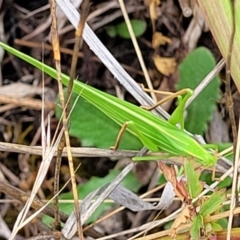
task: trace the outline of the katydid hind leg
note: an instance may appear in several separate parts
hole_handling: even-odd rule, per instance
[[[159,151],[158,145],[157,147],[149,138],[148,138],[141,133],[138,129],[136,125],[133,121],[128,121],[124,123],[120,131],[119,132],[115,145],[110,148],[110,149],[115,150],[119,147],[119,144],[122,138],[123,134],[128,127],[131,131],[133,133],[137,136],[142,143],[148,150],[155,152]]]
[[[213,168],[211,178],[212,181],[220,181],[222,180],[218,177],[216,177],[216,166],[213,166]]]

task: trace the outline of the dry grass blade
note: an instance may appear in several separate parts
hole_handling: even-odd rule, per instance
[[[42,149],[43,151],[43,155],[44,157],[40,165],[32,191],[28,200],[23,208],[19,214],[15,223],[10,239],[12,240],[20,229],[30,222],[35,216],[41,212],[41,210],[36,213],[30,217],[26,219],[26,216],[37,193],[37,192],[41,185],[46,175],[54,153],[59,143],[63,133],[63,131],[61,131],[54,145],[52,146],[47,146],[43,144],[44,148]],[[43,127],[42,133],[43,137],[45,135]],[[47,138],[49,138],[48,135]]]
[[[110,213],[102,217],[93,223],[89,225],[84,228],[84,231],[89,229],[103,221],[117,213],[125,209],[125,207],[121,206]],[[165,186],[161,185],[141,195],[140,198],[146,200],[145,197],[146,197],[154,193],[155,192],[156,192],[164,187]],[[155,202],[159,201],[158,197]]]
[[[195,89],[193,94],[188,100],[185,106],[185,110],[194,100],[201,92],[211,81],[220,72],[223,68],[225,63],[223,59],[221,59],[213,70],[207,75]]]
[[[231,9],[232,25],[232,29],[229,42],[229,47],[226,64],[226,84],[225,82],[226,90],[226,105],[228,109],[229,113],[230,121],[232,129],[233,139],[234,164],[233,178],[232,183],[232,192],[230,208],[230,213],[228,223],[227,240],[231,240],[231,230],[233,218],[233,211],[235,207],[239,204],[238,195],[238,189],[237,185],[238,177],[238,173],[239,151],[239,147],[240,142],[239,131],[237,137],[237,129],[236,124],[233,107],[234,104],[232,95],[231,84],[231,70],[232,54],[236,31],[236,25],[235,16],[236,18],[235,1],[231,0]],[[240,126],[240,121],[239,124]]]
[[[83,34],[83,38],[89,46],[92,51],[97,55],[106,66],[109,70],[116,78],[127,90],[131,95],[137,99],[140,104],[146,106],[151,106],[155,103],[153,101],[141,88],[130,76],[122,67],[119,63],[106,48],[93,32],[90,27],[86,23]],[[72,23],[76,29],[80,17],[78,12],[70,2],[71,1],[56,0],[59,6],[66,15],[71,23]],[[156,110],[160,115],[167,119],[169,118],[169,114],[165,112],[162,108],[158,107]]]
[[[224,59],[227,59],[232,29],[233,24],[232,20],[231,7],[231,1],[227,0],[217,1],[219,0],[204,1],[206,0],[197,0],[202,10],[207,23],[221,52]],[[233,46],[232,57],[231,70],[231,74],[236,85],[239,91],[240,89],[240,67],[239,69],[240,61],[239,51],[240,49],[240,31],[236,28],[236,33],[235,40]],[[240,20],[240,2],[235,0],[235,5],[236,17],[235,22],[236,20],[236,26],[239,26]]]
[[[235,1],[233,0],[231,2],[231,9],[232,25],[232,29],[229,42],[229,46],[226,64],[226,81],[225,85],[226,89],[226,107],[228,108],[230,121],[232,129],[233,139],[233,145],[234,153],[236,152],[235,150],[237,142],[237,129],[236,124],[233,107],[234,107],[233,96],[232,98],[231,81],[231,72],[232,54],[234,41],[235,39],[236,29],[235,14],[236,16],[235,9]]]
[[[84,223],[92,214],[99,206],[119,184],[123,179],[132,169],[134,165],[134,163],[132,163],[125,167],[122,171],[106,189],[101,193],[97,199],[87,210],[83,216],[83,213],[81,217],[82,217],[81,221],[84,225]],[[69,218],[62,231],[63,235],[67,238],[72,238],[75,234],[77,229],[76,222],[76,217],[74,211]],[[90,196],[87,197],[91,197],[91,194]]]
[[[28,199],[25,205],[19,214],[15,223],[13,229],[12,233],[9,239],[14,239],[18,231],[32,220],[39,212],[37,212],[33,215],[30,217],[26,219],[27,215],[28,212],[41,185],[45,177],[52,158],[52,154],[51,150],[55,148],[50,148],[49,152],[48,149],[49,145],[46,144],[48,143],[44,141],[42,142],[43,146],[42,151],[43,160],[41,164],[35,181],[34,184],[31,194]],[[50,137],[49,135],[45,138],[43,115],[44,113],[43,107],[42,109],[42,125],[43,125],[42,129],[42,133],[43,139],[49,139]],[[42,102],[42,108],[44,105]]]

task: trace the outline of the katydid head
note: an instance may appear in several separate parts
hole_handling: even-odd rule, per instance
[[[203,158],[202,159],[198,159],[198,162],[202,164],[203,166],[207,167],[211,167],[215,165],[217,161],[217,156],[214,156],[216,155],[209,153],[211,152],[207,152]]]

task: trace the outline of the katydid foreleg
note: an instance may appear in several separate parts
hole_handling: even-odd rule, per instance
[[[141,107],[149,111],[153,110],[154,109],[165,102],[174,98],[178,97],[178,106],[173,113],[170,118],[169,121],[172,125],[175,125],[180,124],[181,129],[184,129],[184,119],[183,112],[184,114],[185,105],[188,99],[192,96],[193,92],[191,89],[185,88],[187,89],[183,89],[175,93],[158,91],[159,90],[153,90],[154,94],[155,93],[168,95],[170,95],[165,98],[161,100],[154,105],[149,107]],[[151,92],[152,90],[149,90],[145,88],[143,88],[144,91]],[[181,97],[181,95],[186,95],[183,97]]]

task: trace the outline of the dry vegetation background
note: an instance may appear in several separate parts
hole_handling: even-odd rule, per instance
[[[41,112],[42,84],[44,79],[45,92],[44,117],[47,122],[47,115],[51,115],[50,124],[50,130],[52,137],[57,128],[58,120],[55,116],[55,105],[58,92],[57,82],[28,64],[1,51],[0,108],[0,180],[7,182],[10,187],[6,190],[0,190],[0,239],[7,239],[18,215],[23,206],[17,193],[16,199],[6,194],[12,185],[26,194],[30,193],[42,159],[41,155],[34,153],[41,151],[34,146],[41,146]],[[221,55],[210,32],[202,14],[196,2],[191,0],[191,5],[187,5],[187,1],[181,0],[150,1],[130,0],[125,2],[130,18],[142,20],[146,23],[146,31],[137,39],[154,89],[165,91],[175,91],[174,87],[178,80],[178,66],[186,55],[198,46],[204,46],[211,50],[217,62],[221,59]],[[45,0],[33,1],[27,1],[0,0],[0,39],[19,50],[53,67],[54,63],[50,37],[51,20],[49,3]],[[124,21],[117,1],[91,1],[90,14],[87,22],[105,46],[138,83],[146,83],[131,40],[125,39],[120,36],[110,37],[106,30],[106,26],[115,26]],[[87,45],[83,42],[75,75],[92,86],[125,99],[133,103],[137,103],[117,82],[109,71],[92,52]],[[126,210],[119,213],[85,233],[86,239],[95,239],[139,226],[153,219],[157,216],[160,220],[181,206],[179,202],[175,202],[171,207],[158,215],[159,211],[148,211],[136,213]],[[81,158],[74,158],[75,166],[81,165],[76,174],[77,184],[86,183],[92,176],[103,177],[107,175],[111,169],[122,169],[128,160],[122,159],[118,162],[105,157]],[[59,19],[59,31],[62,71],[68,74],[71,63],[71,58],[74,41],[74,29],[64,16],[57,15]],[[206,135],[208,142],[213,141],[215,135],[221,136],[219,141],[232,141],[229,132],[229,123],[222,98],[219,102],[218,116],[214,117]],[[139,195],[157,186],[156,178],[152,179],[156,171],[156,163],[141,163],[133,169],[135,175],[142,186],[139,190]],[[17,233],[16,239],[40,239],[41,234],[52,232],[43,225],[39,216]],[[37,195],[41,200],[47,200],[52,197],[53,191],[54,163],[52,163]],[[64,185],[70,177],[67,159],[63,158],[60,174],[60,186]],[[171,102],[164,105],[164,109],[171,113],[176,106]],[[71,137],[71,146],[81,147],[81,140]],[[63,192],[71,192],[71,185],[67,184]],[[161,190],[151,195],[152,198],[160,196]],[[127,236],[120,236],[111,239],[127,239],[131,234]],[[163,226],[155,228],[155,232],[163,230]],[[33,147],[25,149],[19,145],[33,146]],[[30,216],[35,210],[31,209],[28,215]],[[79,6],[78,0],[74,3]],[[238,101],[237,94],[234,100]],[[6,143],[15,144],[10,146]],[[217,125],[217,130],[213,129]]]

